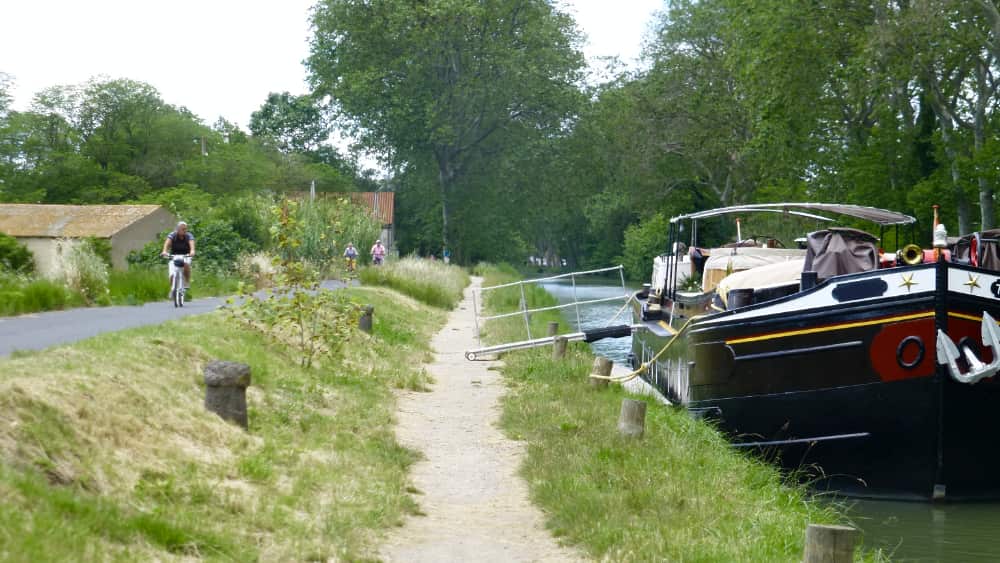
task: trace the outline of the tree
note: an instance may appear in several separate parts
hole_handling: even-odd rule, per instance
[[[441,210],[441,243],[449,248],[453,199],[470,185],[465,177],[469,163],[478,159],[490,145],[491,138],[503,131],[534,135],[557,134],[572,117],[583,60],[576,48],[578,39],[572,19],[543,0],[509,0],[459,1],[321,0],[313,15],[314,33],[308,65],[315,98],[329,96],[340,115],[349,120],[364,146],[391,162],[421,165],[429,161],[435,163]]]
[[[260,109],[251,115],[249,127],[254,137],[266,142],[273,142],[282,152],[308,152],[317,150],[329,136],[329,127],[320,108],[310,96],[294,96],[287,92],[280,93],[271,93]]]

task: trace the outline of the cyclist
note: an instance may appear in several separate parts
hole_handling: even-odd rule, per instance
[[[343,255],[349,272],[354,272],[356,269],[356,261],[358,254],[356,249],[350,241],[347,245]]]
[[[177,225],[175,230],[167,235],[161,254],[164,258],[173,255],[179,255],[186,256],[183,272],[184,272],[184,286],[185,290],[190,289],[191,263],[191,259],[195,254],[195,240],[192,234],[188,230],[187,222],[181,221]]]
[[[380,240],[376,240],[375,244],[371,247],[370,253],[374,264],[379,265],[383,263],[386,252],[386,248],[382,245]]]

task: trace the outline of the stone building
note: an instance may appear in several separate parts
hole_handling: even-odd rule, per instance
[[[62,270],[62,256],[70,245],[87,238],[105,239],[111,243],[111,257],[113,267],[124,270],[127,266],[126,258],[129,252],[140,249],[150,241],[159,240],[160,234],[175,227],[176,218],[168,211],[157,205],[59,205],[37,204],[0,204],[0,231],[16,238],[33,253],[37,271],[41,276],[56,277]]]

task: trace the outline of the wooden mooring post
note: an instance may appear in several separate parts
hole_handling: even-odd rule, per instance
[[[567,348],[568,340],[567,338],[560,336],[556,336],[553,341],[553,359],[562,359],[565,357]]]
[[[613,365],[611,360],[602,356],[595,357],[590,377],[588,377],[590,386],[599,389],[605,388],[609,385],[609,380],[604,378],[610,377]]]
[[[618,432],[623,436],[629,438],[641,438],[644,434],[645,415],[647,406],[645,402],[626,398],[622,400],[621,410],[617,426]]]
[[[556,336],[558,333],[559,325],[559,321],[549,321],[547,328],[547,336]]]
[[[809,524],[806,531],[804,559],[804,563],[848,563],[852,562],[856,543],[858,539],[858,530],[850,526]]]
[[[371,334],[373,323],[373,317],[374,305],[367,304],[362,307],[361,314],[359,317],[358,322],[359,329],[364,332]]]

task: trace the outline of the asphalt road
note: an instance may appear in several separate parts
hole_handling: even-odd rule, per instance
[[[79,341],[102,333],[161,323],[182,317],[214,311],[224,304],[226,297],[205,297],[189,302],[182,308],[176,308],[167,299],[138,306],[120,306],[85,308],[29,314],[15,317],[0,317],[0,357],[6,356],[16,350],[38,350],[61,344]],[[326,289],[345,288],[345,283],[338,281],[325,281],[321,286]]]

